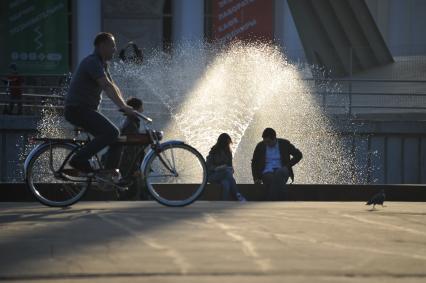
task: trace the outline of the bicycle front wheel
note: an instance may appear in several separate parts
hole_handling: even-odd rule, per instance
[[[29,189],[39,202],[45,205],[55,207],[63,207],[72,205],[83,197],[90,185],[90,178],[84,177],[74,177],[63,174],[58,176],[57,172],[61,167],[63,163],[70,153],[75,149],[76,145],[60,143],[54,144],[47,144],[39,149],[34,155],[29,164],[26,177],[27,185]],[[65,163],[64,169],[68,170],[72,168]]]
[[[164,148],[159,152],[154,153],[147,162],[147,164],[143,171],[147,188],[151,195],[160,203],[167,206],[185,206],[190,204],[199,198],[203,192],[207,182],[207,176],[206,165],[203,156],[197,150],[190,146],[185,144],[172,144]]]

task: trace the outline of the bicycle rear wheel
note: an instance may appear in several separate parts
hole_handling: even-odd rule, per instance
[[[190,204],[199,198],[203,192],[207,182],[207,174],[205,162],[203,157],[197,150],[186,144],[172,144],[162,149],[161,152],[155,152],[148,160],[144,169],[144,175],[147,188],[151,195],[160,203],[167,206],[185,206]]]
[[[87,177],[75,177],[63,174],[61,175],[57,173],[67,156],[75,149],[77,145],[65,143],[55,143],[51,144],[46,144],[40,147],[29,162],[26,174],[26,180],[28,188],[38,201],[45,205],[55,207],[63,207],[72,205],[83,197],[90,185],[91,180]],[[72,170],[68,163],[63,168],[67,170]]]

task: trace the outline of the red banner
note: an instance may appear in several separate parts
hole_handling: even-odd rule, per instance
[[[236,38],[242,40],[254,40],[258,39],[269,40],[273,40],[274,26],[274,10],[273,8],[274,0],[212,0],[212,38],[223,43],[229,42]]]

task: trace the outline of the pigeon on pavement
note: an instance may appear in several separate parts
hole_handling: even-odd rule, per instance
[[[366,204],[367,205],[373,205],[372,211],[373,210],[375,209],[375,205],[380,205],[384,206],[383,204],[385,200],[385,193],[383,188],[381,191],[373,196],[372,197]]]

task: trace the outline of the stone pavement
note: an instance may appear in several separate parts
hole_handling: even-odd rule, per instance
[[[35,203],[0,203],[0,281],[29,282],[266,282],[426,282],[426,203],[388,202],[386,207],[371,211],[361,202],[249,202],[245,203],[200,201],[186,208],[167,208],[153,202],[81,202],[68,209],[47,208]]]

